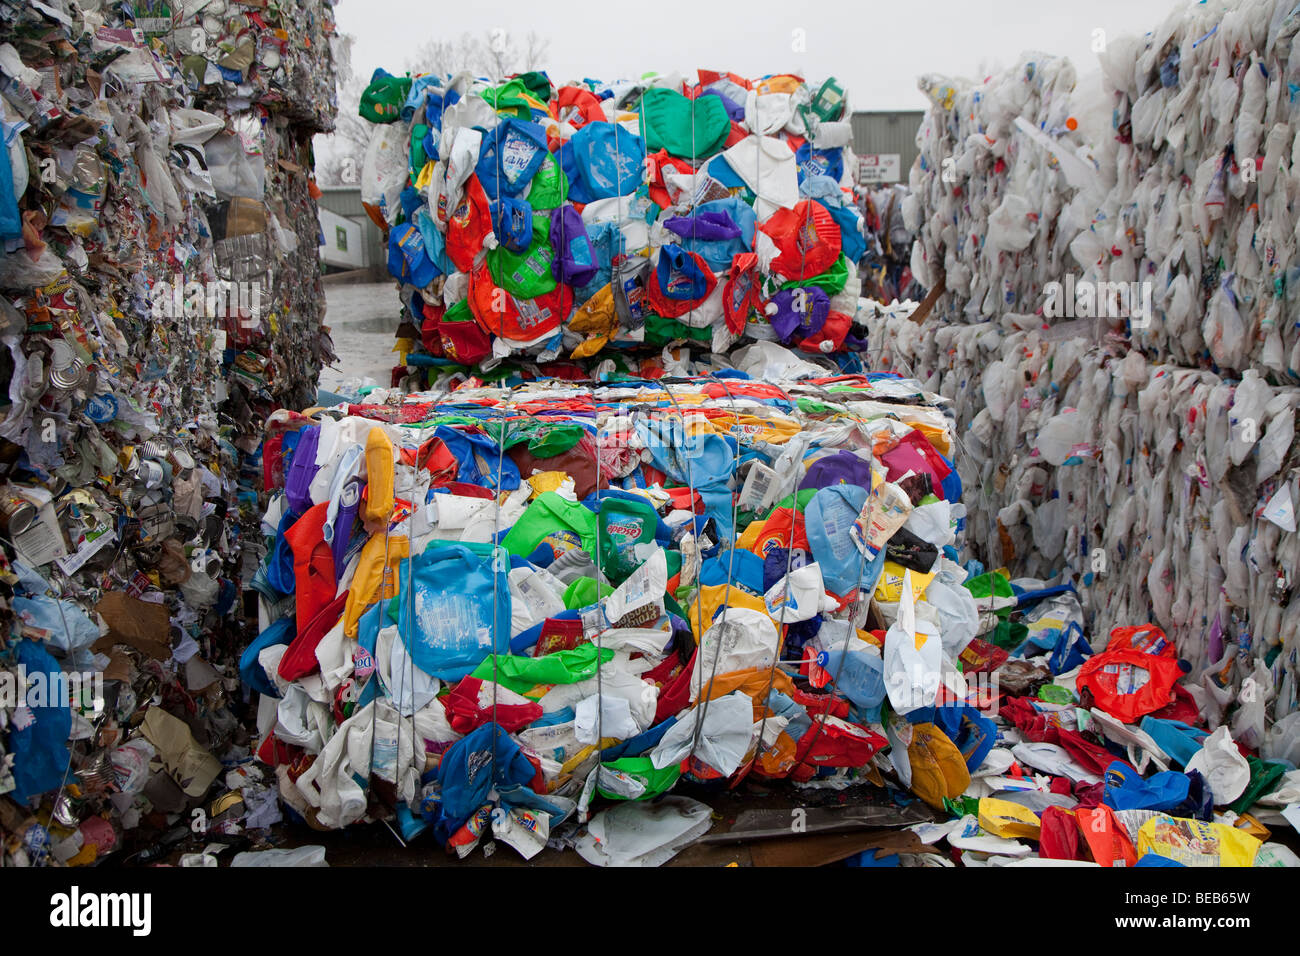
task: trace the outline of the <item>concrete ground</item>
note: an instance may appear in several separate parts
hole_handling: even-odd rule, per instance
[[[546,849],[527,862],[510,846],[498,842],[489,857],[482,844],[463,861],[445,852],[426,831],[404,848],[390,830],[380,823],[354,825],[342,831],[320,832],[301,824],[276,826],[274,840],[281,849],[315,844],[324,846],[329,866],[442,867],[450,866],[560,868],[589,866],[574,850]],[[891,803],[884,791],[866,784],[843,791],[798,789],[782,781],[769,787],[745,783],[739,790],[705,790],[682,783],[672,791],[707,803],[713,810],[712,835],[730,831],[739,813],[748,810],[776,811],[786,819],[794,808],[822,808],[833,811],[870,805],[890,809]],[[756,842],[717,843],[704,841],[686,847],[666,865],[678,867],[712,867],[773,865],[754,853]],[[827,840],[854,840],[865,831],[817,838],[807,845],[809,850]],[[797,846],[785,848],[795,853],[789,865],[802,856]],[[897,822],[880,825],[900,828],[904,821],[900,811]],[[611,801],[596,801],[599,807],[611,806]],[[810,859],[803,865],[817,865],[818,860]],[[492,843],[489,833],[482,843]]]
[[[334,366],[322,369],[319,382],[320,389],[337,392],[347,380],[371,378],[376,385],[387,386],[390,381],[390,370],[397,358],[392,351],[395,331],[398,327],[401,307],[396,284],[391,282],[326,285],[326,324],[330,326],[337,360]]]

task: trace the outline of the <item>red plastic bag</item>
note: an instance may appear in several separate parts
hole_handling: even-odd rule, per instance
[[[1131,649],[1158,656],[1177,659],[1177,652],[1173,643],[1159,626],[1151,624],[1120,627],[1112,629],[1106,650]]]
[[[467,677],[461,680],[452,691],[441,699],[451,728],[459,734],[468,734],[483,724],[494,720],[508,733],[515,733],[543,716],[543,709],[539,704],[531,702],[527,704],[510,704],[498,703],[494,707],[489,693],[485,704],[480,702],[480,694],[485,682],[479,678]]]
[[[1159,710],[1173,701],[1173,688],[1184,672],[1175,660],[1121,647],[1092,656],[1082,665],[1077,682],[1078,689],[1090,691],[1096,705],[1106,713],[1126,723],[1135,723],[1143,716]]]
[[[1081,860],[1079,830],[1074,813],[1057,806],[1048,806],[1040,816],[1039,856],[1044,859],[1067,860]]]
[[[1137,860],[1136,851],[1125,829],[1109,806],[1102,804],[1092,808],[1081,808],[1076,811],[1079,829],[1095,862],[1104,867],[1133,867]]]
[[[817,202],[805,200],[796,204],[793,210],[779,209],[760,227],[775,243],[781,253],[771,262],[771,271],[788,280],[802,280],[825,273],[835,262],[841,252],[841,234],[838,225],[828,211]]]

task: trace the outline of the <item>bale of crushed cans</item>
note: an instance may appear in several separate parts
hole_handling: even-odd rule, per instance
[[[260,559],[258,476],[262,423],[283,404],[298,408],[315,399],[318,369],[333,356],[323,316],[311,137],[334,123],[333,14],[328,0],[186,4],[157,0],[115,4],[0,1],[0,94],[5,150],[0,159],[0,362],[4,365],[0,444],[3,637],[0,641],[0,845],[5,865],[90,864],[110,853],[156,855],[201,819],[216,834],[279,820],[273,794],[251,766],[235,664],[246,637],[242,581]],[[221,807],[205,802],[215,786]]]

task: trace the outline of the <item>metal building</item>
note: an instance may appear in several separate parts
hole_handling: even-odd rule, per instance
[[[900,111],[870,111],[854,112],[851,116],[854,152],[859,157],[859,183],[878,183],[907,182],[909,171],[918,154],[915,138],[924,116],[923,110],[904,110]]]
[[[385,251],[380,230],[366,214],[362,205],[359,186],[321,186],[322,196],[318,203],[321,227],[324,238],[320,253],[322,261],[332,270],[369,269],[379,275],[385,274]]]

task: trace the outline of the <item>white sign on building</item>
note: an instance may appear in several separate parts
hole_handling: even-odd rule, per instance
[[[328,265],[346,268],[361,268],[365,266],[365,253],[363,247],[363,232],[360,224],[322,208],[318,209],[323,239],[320,252],[321,259]]]
[[[858,157],[859,161],[858,178],[860,184],[879,183],[895,183],[901,181],[901,154],[865,154]]]

